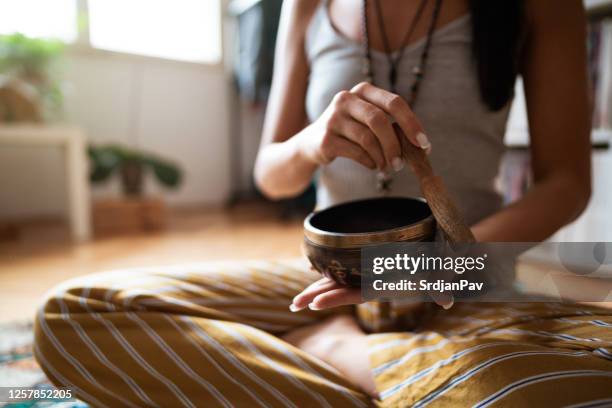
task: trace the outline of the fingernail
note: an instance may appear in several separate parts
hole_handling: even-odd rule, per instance
[[[396,157],[392,159],[392,165],[393,169],[397,172],[401,171],[404,167],[404,162],[400,157]]]
[[[421,132],[420,132],[416,135],[416,139],[419,146],[429,154],[431,150],[431,144],[429,140],[425,134]]]
[[[312,303],[311,302],[308,306],[309,309],[315,311],[321,310],[320,308]]]
[[[297,312],[303,309],[303,307],[301,308],[292,303],[289,307],[289,310],[292,312]]]

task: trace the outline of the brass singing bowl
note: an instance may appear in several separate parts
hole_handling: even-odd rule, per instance
[[[428,205],[424,200],[415,198],[384,197],[348,202],[327,208],[321,211],[311,213],[304,221],[304,251],[311,264],[318,272],[342,285],[356,287],[361,286],[361,251],[364,247],[396,242],[434,241],[436,222]]]

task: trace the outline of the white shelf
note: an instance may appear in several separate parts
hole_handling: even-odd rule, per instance
[[[68,217],[70,222],[72,234],[76,241],[87,241],[91,236],[90,203],[87,156],[86,149],[86,138],[82,130],[78,127],[66,125],[20,124],[5,124],[0,126],[0,146],[61,146],[64,150],[64,160],[65,174],[68,181],[67,186]],[[14,169],[16,173],[21,169]]]

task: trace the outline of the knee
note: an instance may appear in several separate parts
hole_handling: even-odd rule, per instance
[[[60,319],[66,315],[77,312],[79,303],[82,303],[83,291],[84,286],[77,280],[71,280],[62,283],[54,287],[46,292],[38,306],[36,313],[36,317],[35,321],[39,324],[45,322],[51,324],[59,318]]]
[[[47,293],[38,307],[35,316],[33,330],[34,334],[33,351],[34,356],[43,370],[51,381],[57,385],[66,385],[58,383],[57,374],[54,375],[49,371],[54,369],[49,361],[61,356],[61,351],[57,349],[63,347],[60,339],[63,337],[64,329],[61,323],[66,323],[62,311],[61,304],[62,300],[57,298],[62,297],[62,293],[55,288]]]
[[[77,287],[70,287],[65,284],[61,284],[47,292],[39,304],[36,311],[34,321],[34,342],[35,347],[47,347],[54,333],[58,333],[63,324],[67,322],[71,310],[67,305],[69,294],[74,293]]]
[[[81,319],[86,315],[96,312],[102,312],[113,311],[117,308],[113,303],[112,295],[113,293],[113,285],[117,285],[117,282],[123,282],[112,272],[106,272],[80,277],[65,281],[54,287],[45,294],[37,310],[36,320],[42,323],[46,321],[50,324],[63,320],[67,321],[72,317],[79,315]]]
[[[79,338],[79,332],[84,328],[95,326],[94,317],[94,312],[101,308],[95,301],[95,296],[90,295],[90,292],[95,293],[96,289],[92,289],[87,278],[79,278],[62,283],[47,292],[39,304],[35,315],[33,330],[34,334],[33,351],[35,358],[48,376],[53,382],[57,382],[58,375],[63,376],[67,374],[62,370],[63,365],[57,362],[66,362],[66,356],[71,355],[78,359],[83,350],[84,344]]]
[[[71,330],[71,319],[78,315],[78,318],[81,322],[85,318],[89,311],[85,306],[87,305],[87,296],[84,292],[84,286],[82,281],[78,280],[71,280],[63,283],[53,288],[46,293],[37,308],[34,320],[34,345],[35,349],[44,350],[57,349],[61,344],[63,338],[74,334]]]

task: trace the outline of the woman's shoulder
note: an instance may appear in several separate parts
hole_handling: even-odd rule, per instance
[[[282,17],[292,23],[292,29],[298,29],[305,32],[315,12],[322,4],[326,0],[285,0],[283,3],[283,8]]]
[[[285,0],[283,3],[281,18],[281,27],[279,33],[283,33],[286,45],[290,48],[286,51],[299,50],[307,50],[309,41],[311,24],[316,13],[319,8],[325,5],[326,0]]]

